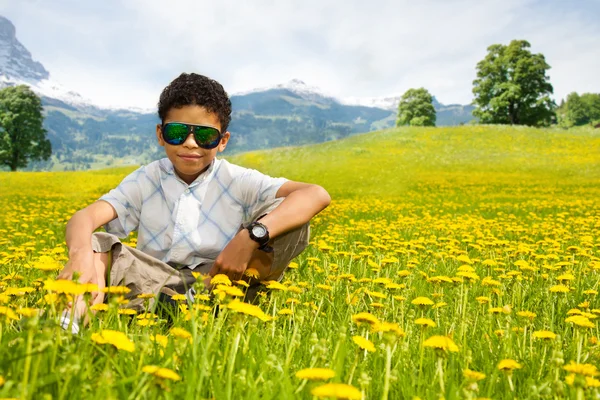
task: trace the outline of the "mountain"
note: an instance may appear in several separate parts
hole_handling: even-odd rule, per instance
[[[30,52],[17,40],[15,26],[7,19],[0,15],[0,88],[13,85],[26,84],[41,97],[44,108],[45,119],[44,123],[54,153],[49,162],[32,163],[28,169],[51,169],[55,170],[100,168],[109,166],[146,163],[163,156],[165,152],[156,144],[155,129],[158,119],[154,112],[132,109],[109,109],[97,107],[89,100],[55,81],[41,63],[34,60]],[[357,133],[373,131],[394,126],[399,96],[379,99],[338,99],[304,83],[300,80],[295,79],[286,83],[232,95],[233,114],[230,128],[232,136],[227,152],[232,153],[250,150],[324,142],[343,138]],[[435,102],[438,113],[438,125],[452,125],[466,122],[471,119],[469,106],[445,106]]]

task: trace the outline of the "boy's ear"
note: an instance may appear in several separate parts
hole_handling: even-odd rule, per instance
[[[227,131],[223,134],[223,136],[220,143],[218,147],[218,151],[222,153],[225,149],[230,138],[230,133],[231,132]]]
[[[160,146],[164,147],[165,143],[162,136],[161,126],[162,125],[158,124],[156,126],[156,134],[158,142]]]

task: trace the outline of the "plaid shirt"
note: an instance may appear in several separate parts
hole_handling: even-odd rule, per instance
[[[138,231],[138,249],[166,263],[175,263],[192,267],[204,262],[212,262],[235,235],[243,224],[249,223],[259,207],[267,201],[274,199],[277,191],[288,180],[284,178],[273,178],[254,170],[241,167],[219,159],[214,160],[209,168],[189,185],[179,178],[167,157],[141,167],[129,175],[114,189],[100,198],[113,206],[119,216],[104,226],[106,231],[122,238],[126,237],[133,231]]]

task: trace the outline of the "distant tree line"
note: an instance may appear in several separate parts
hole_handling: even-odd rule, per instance
[[[532,54],[529,49],[532,45],[524,40],[512,40],[509,45],[496,44],[489,46],[487,56],[476,65],[477,77],[473,82],[474,106],[473,116],[477,118],[477,123],[492,124],[503,124],[537,126],[548,126],[555,123],[565,128],[590,124],[596,126],[600,123],[600,94],[588,93],[580,95],[574,92],[568,95],[558,108],[551,98],[553,89],[546,72],[551,68],[542,54]],[[414,126],[434,126],[436,119],[433,98],[425,88],[409,89],[402,97],[398,109],[397,126],[407,125]]]
[[[557,110],[557,117],[559,126],[567,128],[575,126],[592,125],[597,126],[600,122],[600,94],[596,93],[585,93],[580,95],[574,91],[567,96],[566,101],[563,100]]]

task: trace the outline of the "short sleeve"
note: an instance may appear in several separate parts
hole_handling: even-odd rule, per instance
[[[271,177],[253,169],[248,169],[239,177],[239,181],[242,197],[242,201],[245,208],[244,219],[247,221],[249,217],[253,215],[255,210],[265,203],[274,200],[277,192],[282,185],[289,180],[285,178],[277,178]]]
[[[105,230],[121,238],[127,237],[133,231],[138,229],[141,212],[142,202],[142,189],[140,184],[140,180],[145,173],[143,166],[126,177],[117,187],[101,197],[99,199],[110,203],[116,211],[117,217],[104,226]]]

